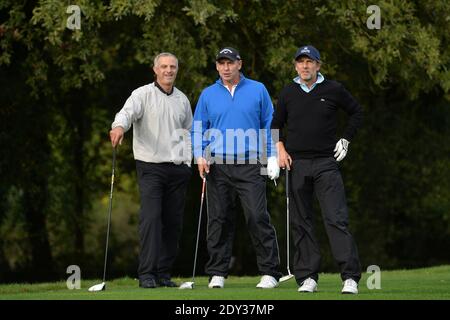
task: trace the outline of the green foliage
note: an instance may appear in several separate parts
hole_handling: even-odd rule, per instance
[[[392,1],[381,1],[377,3],[381,10],[381,30],[368,30],[365,26],[365,13],[367,6],[364,2],[356,1],[331,2],[321,7],[320,16],[336,19],[337,27],[344,28],[350,35],[349,48],[365,58],[375,84],[384,87],[400,82],[410,98],[415,98],[422,92],[429,92],[433,87],[441,85],[445,91],[449,84],[447,80],[441,81],[448,77],[446,67],[450,62],[448,55],[448,36],[446,31],[450,26],[450,21],[446,18],[450,9],[448,2],[440,1],[435,2],[421,1],[413,2],[404,0]],[[434,18],[440,21],[440,25],[433,22]]]

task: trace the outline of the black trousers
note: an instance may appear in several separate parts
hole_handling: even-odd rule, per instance
[[[176,258],[179,239],[181,234],[187,186],[192,173],[191,168],[185,164],[177,165],[170,163],[149,163],[136,160],[136,165],[140,194],[141,202],[139,226],[140,248],[138,274],[140,281],[150,278],[162,278],[169,279],[172,266]]]
[[[260,174],[261,165],[257,164],[212,164],[207,179],[207,189],[209,213],[208,217],[207,246],[209,257],[205,270],[208,275],[217,275],[227,277],[229,265],[232,253],[233,240],[235,228],[235,218],[234,205],[236,197],[240,198],[244,211],[246,223],[257,258],[257,263],[260,274],[273,276],[278,280],[282,274],[278,271],[279,265],[279,250],[275,230],[270,221],[270,217],[267,210],[266,191],[266,177]]]
[[[294,257],[294,274],[298,283],[302,283],[306,278],[311,277],[317,281],[321,258],[319,245],[315,235],[313,217],[313,193],[315,193],[321,209],[325,227],[329,240],[333,256],[340,268],[342,281],[351,278],[357,282],[361,279],[361,269],[356,244],[348,229],[348,212],[343,181],[336,161],[333,157],[294,160],[291,171],[290,188],[290,205],[292,236],[296,250]]]

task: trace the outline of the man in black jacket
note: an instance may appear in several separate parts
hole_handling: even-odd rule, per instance
[[[348,212],[343,181],[337,164],[346,156],[349,144],[362,122],[363,115],[361,106],[340,83],[327,79],[319,72],[321,64],[319,51],[311,45],[299,47],[295,55],[295,66],[298,76],[281,91],[271,127],[279,130],[280,140],[277,144],[279,166],[291,171],[290,195],[293,200],[290,204],[293,240],[297,250],[294,256],[294,274],[299,285],[298,292],[313,292],[317,290],[318,275],[321,257],[318,242],[314,233],[313,216],[313,193],[315,193],[320,205],[327,234],[329,238],[333,255],[341,270],[341,277],[344,283],[342,293],[358,293],[357,285],[361,277],[361,269],[356,244],[348,229]],[[341,138],[336,139],[338,109],[344,110],[349,116],[348,124]],[[282,134],[285,127],[286,134]]]

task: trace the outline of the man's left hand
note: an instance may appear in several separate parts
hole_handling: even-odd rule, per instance
[[[273,156],[268,158],[267,170],[267,174],[270,179],[273,180],[279,178],[280,168],[278,165],[278,161],[276,156]]]
[[[334,151],[335,152],[334,156],[338,162],[344,159],[347,153],[348,149],[349,141],[343,138],[341,138],[336,144]]]

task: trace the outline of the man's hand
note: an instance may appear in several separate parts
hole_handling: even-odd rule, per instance
[[[334,156],[338,162],[344,159],[347,153],[348,149],[349,141],[343,138],[341,138],[336,144],[334,151],[335,152]]]
[[[205,173],[208,174],[209,172],[209,164],[205,158],[201,157],[200,156],[197,160],[198,168],[200,176],[203,179],[205,177]]]
[[[279,176],[280,171],[280,167],[278,166],[278,162],[276,157],[274,156],[272,156],[268,158],[267,170],[267,174],[270,179],[273,180],[278,178]]]
[[[278,165],[283,169],[287,168],[289,170],[292,163],[292,159],[285,149],[283,144],[282,142],[278,142],[277,144],[278,158]]]
[[[115,148],[119,143],[121,146],[124,135],[124,130],[122,127],[118,126],[119,127],[116,127],[110,131],[110,137],[112,145]]]

